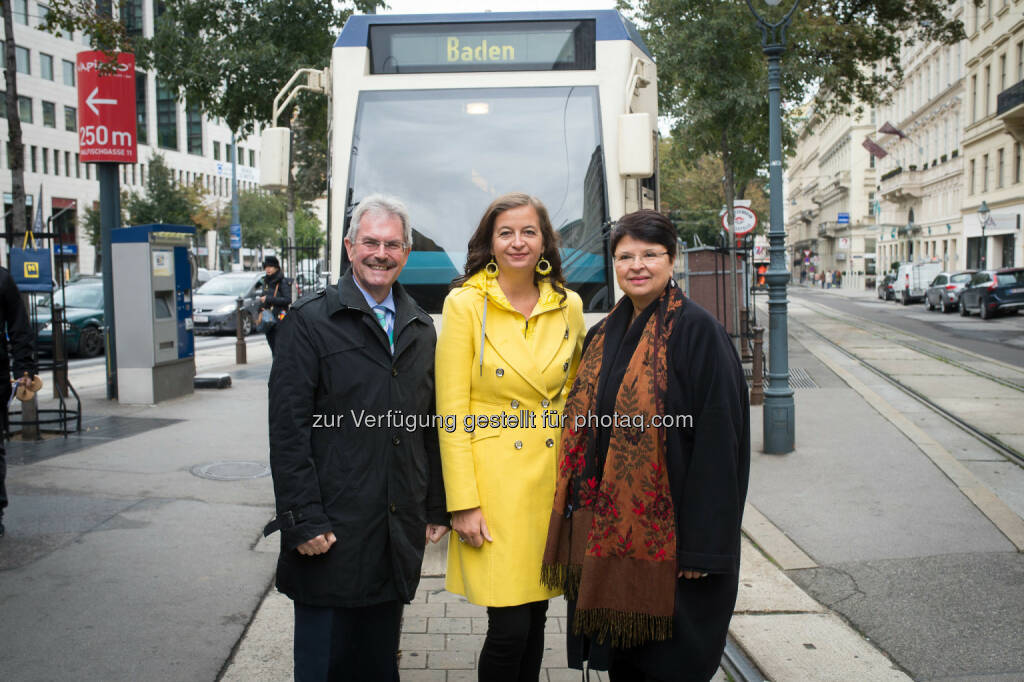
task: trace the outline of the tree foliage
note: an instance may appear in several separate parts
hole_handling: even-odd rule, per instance
[[[673,136],[679,146],[676,151],[687,164],[696,164],[710,153],[723,162],[724,195],[731,202],[735,187],[745,186],[768,166],[767,65],[761,50],[762,35],[744,0],[636,0],[619,4],[635,17],[657,63],[660,112],[673,119]],[[965,36],[960,20],[948,16],[956,0],[803,0],[786,34],[787,48],[782,58],[782,94],[784,101],[802,102],[819,90],[830,93],[821,106],[833,112],[877,103],[893,92],[903,76],[899,58],[901,45],[922,41],[956,42]],[[774,22],[793,4],[788,0],[777,8],[755,3]],[[791,130],[783,125],[783,146],[792,144]]]
[[[266,246],[276,246],[286,242],[286,220],[287,200],[283,193],[258,190],[239,193],[239,211],[243,227],[242,239],[244,247],[255,248]],[[305,246],[321,246],[323,237],[318,218],[308,208],[303,206],[296,211],[296,243]]]
[[[124,224],[133,225],[160,223],[187,225],[195,225],[195,215],[200,212],[202,195],[196,188],[179,185],[174,178],[173,171],[168,168],[162,156],[154,153],[148,165],[148,173],[143,192],[127,191],[122,193],[122,208],[125,215]]]

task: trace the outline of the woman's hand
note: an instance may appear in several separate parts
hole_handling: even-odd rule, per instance
[[[485,519],[480,507],[452,512],[452,529],[458,536],[460,542],[464,542],[476,548],[482,547],[484,541],[493,542]]]
[[[687,570],[680,570],[676,578],[697,579],[707,577],[708,573],[699,571]]]

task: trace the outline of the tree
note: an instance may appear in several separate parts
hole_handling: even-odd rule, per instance
[[[161,154],[154,154],[150,159],[144,192],[127,191],[122,193],[122,202],[123,210],[126,215],[126,224],[134,225],[158,223],[193,225],[195,216],[201,212],[201,196],[196,188],[180,186],[175,180],[172,171],[167,167]]]
[[[239,193],[239,211],[243,227],[243,246],[250,248],[258,248],[278,245],[286,241],[285,223],[286,219],[287,201],[283,193],[257,190]],[[301,205],[296,214],[296,242],[304,245],[318,246],[324,241],[318,218],[306,207]]]
[[[735,191],[767,167],[768,110],[766,64],[761,52],[761,35],[745,2],[738,0],[710,2],[706,0],[638,0],[620,3],[623,8],[632,9],[658,66],[660,112],[674,119],[673,137],[681,142],[679,151],[686,163],[695,164],[708,153],[722,160],[725,203],[731,208]],[[822,105],[831,112],[882,102],[903,77],[899,59],[900,46],[923,40],[954,43],[965,36],[960,20],[946,15],[956,0],[803,0],[787,33],[787,49],[782,61],[782,93],[788,101],[802,101],[815,91],[830,93]],[[787,148],[792,144],[792,131],[784,123],[783,142]],[[777,12],[792,6],[789,0]]]
[[[4,27],[5,79],[6,86],[5,99],[6,115],[8,126],[8,147],[7,151],[12,177],[12,224],[14,234],[24,232],[27,226],[26,201],[24,179],[24,148],[18,103],[17,84],[16,48],[13,29],[13,9],[10,0],[4,0],[2,4],[3,8]]]

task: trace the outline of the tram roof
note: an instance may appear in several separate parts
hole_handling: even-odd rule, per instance
[[[654,58],[634,24],[622,15],[617,9],[600,10],[581,10],[518,12],[456,13],[391,15],[350,15],[333,47],[367,47],[369,43],[369,25],[427,24],[436,23],[486,23],[508,21],[529,21],[595,19],[596,41],[629,40],[636,44],[647,56]]]

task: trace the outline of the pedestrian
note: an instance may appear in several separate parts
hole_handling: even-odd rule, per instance
[[[544,584],[565,590],[568,603],[567,651],[570,667],[609,670],[609,680],[707,681],[719,666],[737,593],[740,555],[740,527],[749,474],[750,448],[748,392],[740,360],[724,328],[709,313],[685,297],[671,278],[677,235],[672,223],[656,211],[642,210],[622,217],[609,237],[616,278],[625,295],[607,316],[587,333],[582,361],[566,405],[557,488],[543,563]]]
[[[841,288],[842,282],[842,273],[838,268],[835,272],[835,285],[837,288]]]
[[[800,273],[800,283],[801,285],[805,284],[807,277],[807,273],[806,269],[802,269]]]
[[[275,346],[276,329],[279,322],[284,319],[292,300],[291,295],[291,285],[289,280],[282,275],[279,259],[271,255],[264,258],[263,265],[265,274],[263,289],[264,294],[260,296],[261,311],[257,319],[262,319],[262,311],[266,310],[270,313],[271,321],[263,325],[267,341],[273,355]]]
[[[477,665],[480,682],[536,681],[540,674],[548,599],[559,594],[561,589],[542,586],[540,572],[551,498],[555,490],[557,441],[560,431],[560,415],[579,360],[584,330],[581,297],[565,288],[557,239],[543,203],[527,194],[515,193],[499,197],[489,205],[469,242],[465,273],[455,280],[444,304],[435,371],[446,380],[437,384],[437,411],[454,415],[465,428],[440,434],[447,501],[458,542],[449,542],[446,589],[488,609],[488,628]]]
[[[411,252],[412,229],[405,207],[396,198],[371,194],[356,207],[344,244],[352,265],[337,284],[299,298],[280,325],[269,383],[270,451],[277,515],[264,532],[281,531],[276,587],[295,602],[294,652],[295,678],[298,682],[398,680],[397,654],[403,604],[412,601],[418,585],[426,540],[437,543],[448,529],[434,415],[434,355],[436,339],[432,320],[396,281]]]
[[[0,538],[6,534],[3,520],[4,512],[9,502],[6,489],[6,475],[5,440],[8,430],[8,404],[11,393],[19,384],[27,386],[37,371],[33,355],[33,337],[23,301],[11,274],[7,269],[0,267],[0,334],[6,334],[13,355],[14,381],[12,386],[10,371],[11,364],[7,353],[8,343],[0,343],[0,360],[4,369],[4,379],[0,393],[3,407],[0,416],[0,475]]]

